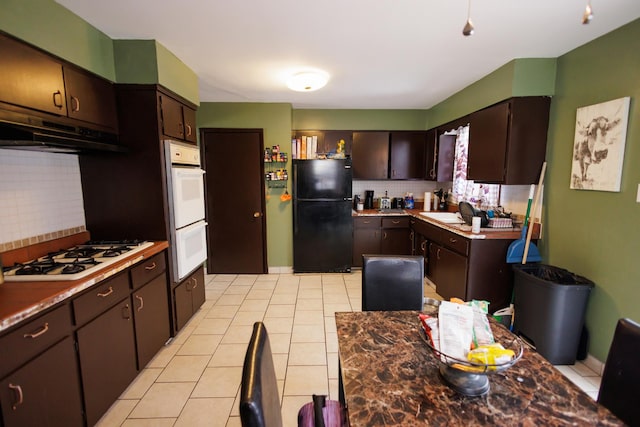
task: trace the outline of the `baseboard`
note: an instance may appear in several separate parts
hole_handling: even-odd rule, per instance
[[[583,363],[590,369],[597,373],[601,376],[603,372],[604,368],[604,363],[597,359],[593,356],[590,354],[588,354],[586,359],[581,363]]]
[[[269,274],[292,274],[293,272],[293,267],[291,266],[270,266],[268,269]]]

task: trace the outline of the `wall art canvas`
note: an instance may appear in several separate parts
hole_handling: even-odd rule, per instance
[[[618,192],[620,188],[630,102],[630,97],[625,97],[606,102],[583,107],[577,109],[570,189],[578,189]]]

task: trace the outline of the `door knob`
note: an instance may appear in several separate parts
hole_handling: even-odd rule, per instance
[[[261,213],[259,212],[254,212],[253,215],[254,218],[259,218],[261,215]]]

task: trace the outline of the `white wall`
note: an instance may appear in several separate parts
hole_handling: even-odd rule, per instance
[[[85,221],[79,164],[77,155],[25,151],[9,149],[0,149],[0,244],[9,249],[6,244],[14,242],[14,247],[26,246],[19,242],[27,238],[33,243],[59,237],[63,231],[78,228],[84,229]],[[46,238],[49,233],[55,234]]]

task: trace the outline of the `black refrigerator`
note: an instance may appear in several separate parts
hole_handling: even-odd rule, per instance
[[[352,176],[351,159],[329,159],[327,160],[293,160],[293,269],[295,273],[324,272],[350,272],[352,256]]]

